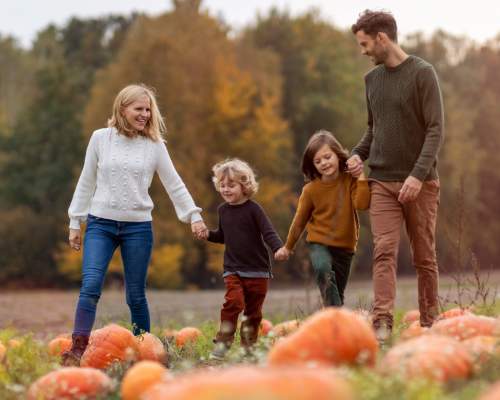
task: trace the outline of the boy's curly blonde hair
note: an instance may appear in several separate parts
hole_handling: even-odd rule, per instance
[[[233,158],[231,159],[227,159],[214,165],[212,169],[214,175],[212,180],[217,191],[220,192],[220,184],[223,179],[227,177],[229,179],[242,185],[244,196],[251,197],[258,191],[258,185],[254,172],[248,163],[237,158]]]

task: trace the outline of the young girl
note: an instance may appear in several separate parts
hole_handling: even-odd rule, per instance
[[[346,164],[348,153],[330,132],[321,130],[311,137],[304,152],[302,164],[302,171],[308,183],[304,186],[293,221],[290,228],[286,244],[276,253],[276,259],[280,260],[287,259],[305,228],[308,232],[307,237],[311,261],[324,306],[341,306],[344,302],[344,292],[348,278],[352,259],[359,235],[359,225],[356,209],[368,209],[370,198],[368,184],[362,173],[356,178],[346,172]]]
[[[217,230],[208,232],[208,241],[225,244],[223,277],[226,289],[225,300],[221,313],[221,322],[220,329],[214,340],[215,346],[210,358],[222,359],[229,349],[234,339],[239,314],[243,311],[244,315],[240,330],[241,344],[248,351],[256,341],[262,317],[262,307],[268,288],[268,281],[271,276],[269,255],[265,244],[275,253],[283,244],[261,206],[251,199],[258,189],[254,173],[247,163],[238,159],[230,159],[213,166],[213,183],[225,202],[218,207],[219,225]]]
[[[201,238],[207,230],[200,215],[201,209],[197,207],[183,182],[175,170],[162,137],[165,127],[153,93],[150,89],[143,85],[130,85],[121,90],[115,99],[108,127],[97,130],[92,134],[86,153],[84,165],[68,211],[70,219],[69,240],[70,246],[77,251],[81,248],[80,223],[87,221],[83,247],[82,282],[76,312],[71,349],[63,354],[63,365],[78,365],[81,357],[87,346],[108,265],[116,248],[120,247],[124,268],[127,303],[130,309],[135,334],[150,330],[150,318],[145,292],[147,271],[153,244],[151,214],[153,203],[147,192],[156,171],[174,205],[178,217],[182,222],[190,223],[193,233]]]

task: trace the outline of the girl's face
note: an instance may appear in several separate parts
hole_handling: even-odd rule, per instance
[[[139,132],[143,131],[151,117],[150,99],[145,95],[143,95],[123,109],[122,114],[129,124],[133,129]]]
[[[316,153],[313,159],[313,163],[316,169],[321,176],[322,180],[334,179],[337,177],[339,170],[339,159],[335,152],[325,143]]]
[[[240,204],[247,200],[247,198],[244,194],[242,185],[240,183],[233,180],[226,176],[221,180],[220,185],[220,192],[223,199],[228,203],[233,205]]]

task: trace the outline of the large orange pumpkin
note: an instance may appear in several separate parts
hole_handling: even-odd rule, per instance
[[[278,337],[282,337],[287,335],[297,330],[301,323],[300,321],[295,319],[296,320],[291,320],[282,322],[277,324],[272,328],[271,332],[273,336]]]
[[[53,371],[41,377],[30,386],[27,396],[28,400],[68,400],[93,399],[99,396],[103,396],[109,392],[113,387],[111,379],[105,373],[93,368],[87,368],[69,367]]]
[[[167,360],[167,353],[163,344],[159,338],[154,335],[150,333],[145,333],[136,337],[138,349],[138,360],[144,360],[157,361],[164,364]]]
[[[398,374],[406,378],[424,378],[444,382],[454,379],[461,379],[469,377],[472,372],[472,358],[469,353],[460,342],[452,338],[443,336],[433,335],[425,335],[404,342],[395,346],[388,351],[380,364],[381,371],[385,374],[393,375]]]
[[[346,381],[329,369],[285,368],[234,367],[224,370],[206,370],[187,374],[176,381],[155,385],[143,395],[142,400],[161,400],[165,399],[186,400],[216,400],[227,399],[250,400],[262,399],[269,400],[349,400],[353,399],[350,388]]]
[[[184,327],[178,331],[175,337],[175,340],[177,347],[182,348],[188,344],[192,345],[197,342],[198,338],[202,336],[202,332],[198,328],[192,327]]]
[[[499,400],[500,398],[500,381],[497,381],[496,383],[489,387],[486,391],[478,400]]]
[[[405,329],[401,332],[400,337],[401,340],[406,340],[414,338],[422,335],[428,332],[429,328],[421,326],[419,320],[416,320],[411,323],[408,328]]]
[[[414,310],[410,310],[405,313],[403,317],[402,322],[407,325],[409,325],[414,322],[420,320],[420,311],[415,309]]]
[[[286,365],[292,363],[317,362],[331,365],[348,364],[374,364],[378,349],[378,343],[371,327],[363,318],[351,311],[339,308],[329,307],[317,312],[303,322],[297,331],[278,341],[271,349],[268,355],[268,361],[270,365]]]
[[[153,361],[140,361],[132,366],[126,373],[122,381],[121,390],[121,395],[123,400],[140,400],[142,394],[155,384],[159,383],[169,378],[168,370],[160,363]]]
[[[71,349],[72,343],[71,335],[61,335],[49,341],[48,348],[49,354],[53,356],[58,356],[62,354],[62,353]]]
[[[83,367],[92,367],[102,369],[106,368],[114,362],[128,361],[135,359],[138,351],[137,342],[133,334],[128,330],[115,324],[111,324],[99,329],[93,331],[90,337],[89,344],[81,359],[80,365]]]
[[[447,319],[457,317],[457,316],[470,315],[472,314],[470,310],[462,308],[456,307],[458,308],[453,308],[449,310],[442,312],[437,318],[437,320]]]
[[[464,315],[438,321],[434,324],[430,330],[430,333],[444,335],[453,337],[459,340],[463,340],[477,336],[493,336],[496,328],[497,330],[499,322],[494,318],[469,314]]]
[[[500,356],[500,338],[491,336],[476,336],[471,338],[470,338],[463,341],[463,345],[470,351],[477,365],[486,361],[493,356]]]

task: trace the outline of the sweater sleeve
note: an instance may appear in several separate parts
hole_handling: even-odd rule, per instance
[[[368,182],[366,179],[361,180],[353,178],[351,182],[351,198],[354,208],[358,210],[365,210],[369,208],[370,202],[370,192]]]
[[[188,223],[192,223],[203,220],[200,214],[201,208],[197,207],[194,202],[184,183],[175,169],[166,147],[162,141],[156,143],[157,157],[157,165],[156,170],[165,189],[174,206],[177,216],[182,222]]]
[[[444,117],[442,96],[437,76],[434,67],[430,66],[419,70],[417,77],[417,85],[425,129],[425,139],[419,156],[410,175],[422,181],[424,181],[435,161],[444,137]]]
[[[367,106],[367,113],[368,117],[367,122],[367,129],[365,133],[361,139],[351,152],[351,154],[355,155],[359,155],[360,158],[364,161],[369,158],[370,149],[373,138],[373,117],[372,113],[369,98],[368,96],[367,81],[365,77],[366,104]]]
[[[69,227],[72,229],[80,229],[80,223],[85,222],[90,209],[91,200],[94,194],[96,188],[97,176],[98,154],[98,133],[94,132],[91,137],[88,144],[85,157],[84,165],[81,173],[68,210],[68,214],[70,219],[70,223]]]
[[[305,229],[306,225],[309,220],[313,210],[313,204],[311,198],[307,192],[306,187],[304,187],[301,194],[299,199],[297,209],[294,218],[290,227],[285,247],[292,251],[300,237]]]
[[[221,217],[220,215],[221,211],[219,206],[218,215],[219,215],[218,222],[218,226],[217,230],[210,230],[209,233],[207,240],[214,243],[225,243],[224,238],[224,233],[221,221]]]
[[[260,232],[261,233],[265,243],[270,247],[273,253],[283,246],[283,242],[274,228],[270,220],[260,205],[255,206],[255,215]]]

